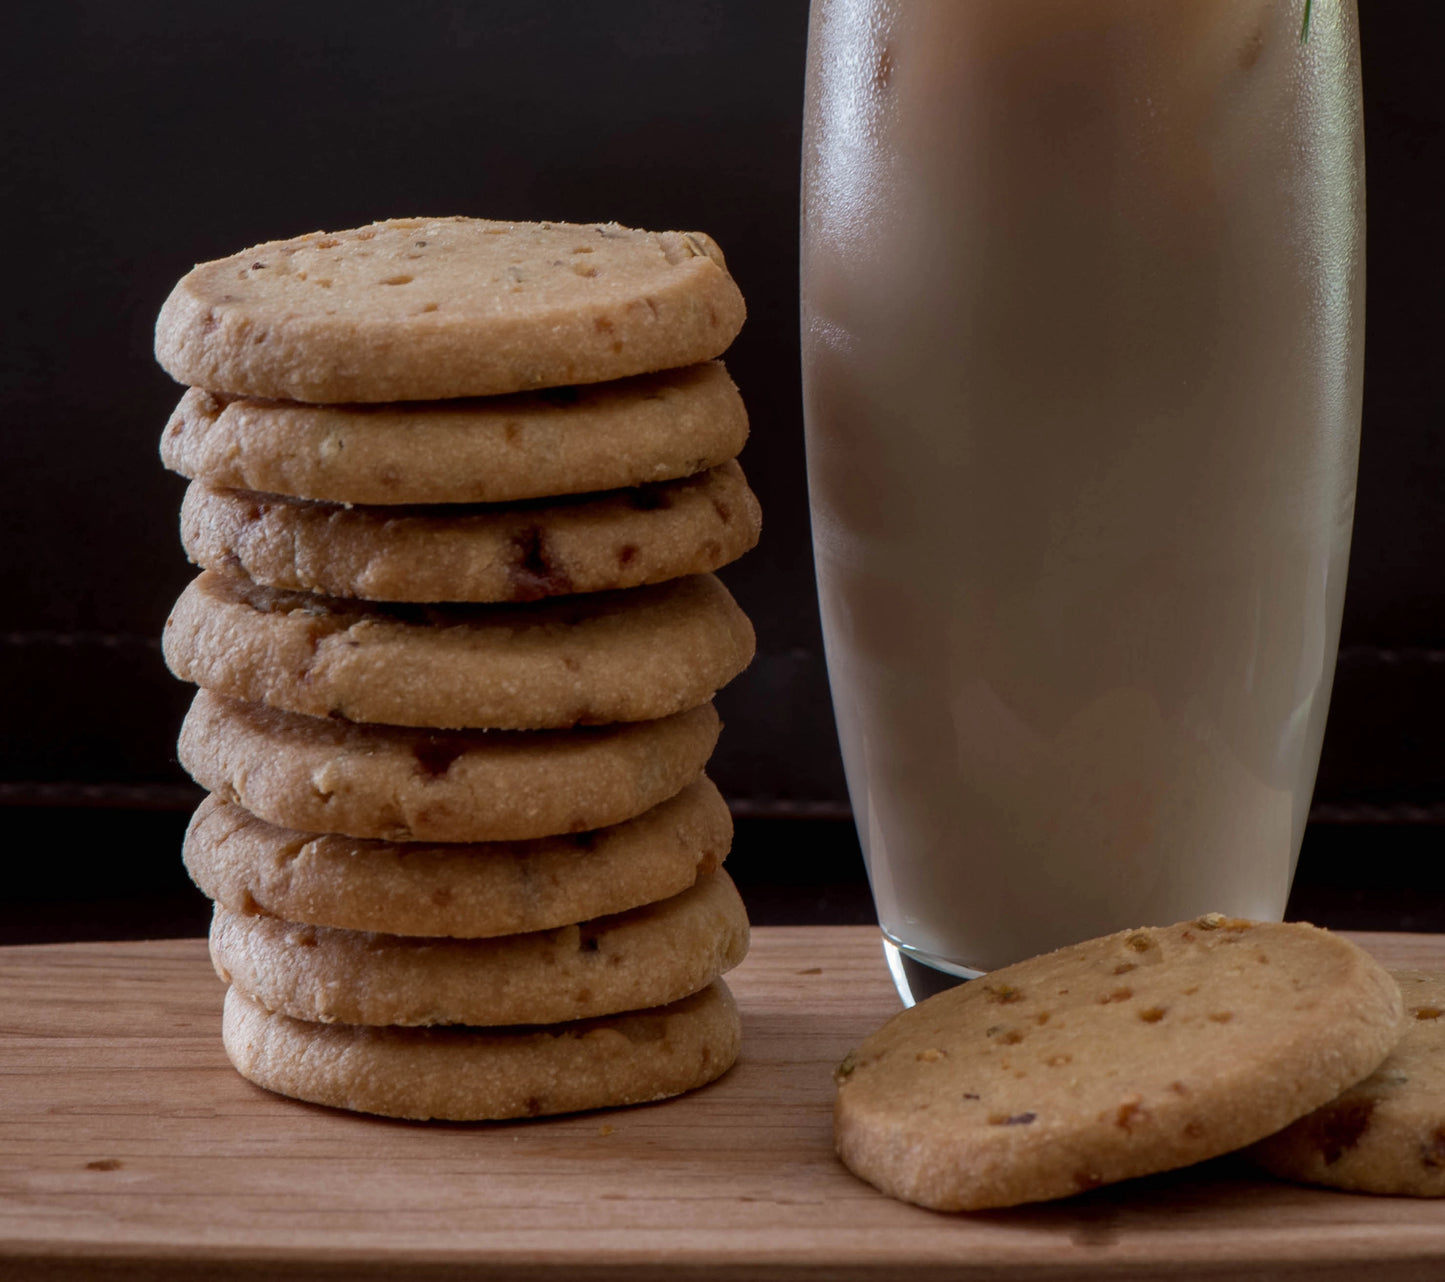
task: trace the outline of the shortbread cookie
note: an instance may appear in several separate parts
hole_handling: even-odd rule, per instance
[[[551,596],[628,588],[716,570],[755,546],[761,526],[760,508],[735,460],[693,477],[601,495],[495,507],[353,507],[191,484],[181,508],[182,540],[191,560],[208,569],[240,569],[257,584],[383,602],[528,602]]]
[[[1213,915],[1171,927],[1121,932],[1010,966],[929,999],[895,1017],[840,1065],[834,1129],[839,1155],[854,1172],[893,1196],[941,1210],[979,1209],[1061,1197],[1114,1181],[1186,1165],[1244,1146],[1302,1116],[1374,1070],[1399,1036],[1400,992],[1386,972],[1356,945],[1311,926],[1250,923]]]
[[[722,354],[742,326],[746,309],[716,244],[702,233],[652,233],[609,224],[517,223],[447,218],[392,220],[334,234],[319,233],[261,244],[227,258],[199,265],[179,282],[164,305],[156,326],[156,359],[177,381],[233,394],[313,402],[379,402],[491,395],[562,385],[599,382],[704,361]]]
[[[709,574],[649,587],[506,606],[390,607],[266,589],[236,575],[205,571],[185,589],[167,622],[162,645],[173,674],[224,694],[315,716],[338,716],[354,721],[445,728],[537,729],[658,718],[704,703],[751,660],[754,643],[751,625],[721,583]]]
[[[692,475],[736,457],[747,439],[748,423],[742,400],[722,364],[715,361],[620,381],[497,398],[402,404],[333,406],[223,397],[195,387],[185,393],[161,436],[161,460],[172,470],[215,486],[358,504],[494,503],[629,487]]]
[[[204,788],[274,824],[294,829],[400,841],[463,842],[509,841],[597,829],[631,819],[672,796],[700,774],[715,745],[721,724],[711,703],[658,720],[551,731],[431,731],[300,715],[200,690],[182,726],[177,750],[182,764]]]
[[[704,777],[642,816],[603,830],[516,843],[454,844],[397,843],[302,833],[268,824],[236,805],[208,797],[193,817],[184,846],[185,863],[197,885],[212,899],[235,912],[267,914],[293,922],[414,936],[484,937],[538,931],[616,913],[676,895],[724,863],[733,831],[727,805],[711,782]]]
[[[395,1025],[553,1023],[664,1004],[698,990],[740,962],[748,949],[748,924],[743,904],[725,871],[706,874],[680,895],[619,914],[546,931],[481,939],[439,939],[372,933],[297,924],[262,915],[241,915],[217,905],[210,938],[212,960],[220,977],[268,1008],[308,1021]]]
[[[1271,1172],[1285,1178],[1368,1193],[1445,1197],[1445,975],[1411,971],[1393,972],[1404,1001],[1405,1027],[1400,1041],[1374,1073],[1313,1112],[1251,1148],[1249,1155]]]
[[[699,992],[663,1007],[543,1028],[400,1028],[308,1023],[266,1010],[233,988],[226,995],[222,1034],[228,1057],[243,1077],[271,1091],[310,1102],[367,1113],[419,1120],[479,1121],[544,1115],[655,1101],[699,1087],[721,1076],[737,1058],[741,1034],[737,1008],[722,979]]]

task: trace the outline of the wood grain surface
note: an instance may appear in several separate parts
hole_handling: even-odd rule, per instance
[[[1052,1279],[1116,1278],[1343,1279],[1383,1282],[1445,1278],[1445,1203],[1347,1195],[1271,1182],[1231,1159],[1046,1205],[973,1215],[939,1215],[890,1200],[849,1175],[831,1152],[831,1067],[897,1007],[872,927],[757,929],[752,956],[731,978],[745,1016],[744,1058],[722,1081],[689,1097],[643,1108],[510,1124],[410,1124],[367,1118],[284,1100],[245,1083],[227,1065],[218,1036],[222,988],[211,973],[202,940],[0,948],[0,1279],[37,1278],[879,1278]],[[1445,939],[1412,935],[1355,936],[1389,965],[1445,966]]]

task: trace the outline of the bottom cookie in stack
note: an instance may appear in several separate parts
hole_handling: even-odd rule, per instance
[[[237,1071],[254,1083],[289,1097],[350,1110],[416,1120],[498,1120],[649,1102],[700,1087],[720,1076],[735,1060],[740,1044],[740,1022],[731,994],[720,978],[700,991],[665,1006],[545,1027],[479,1028],[462,1026],[400,1027],[310,1023],[267,1010],[232,987],[226,997],[222,1038]]]

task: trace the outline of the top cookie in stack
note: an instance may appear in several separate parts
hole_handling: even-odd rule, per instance
[[[164,650],[173,672],[202,686],[181,738],[181,760],[211,793],[187,835],[187,866],[218,905],[212,957],[229,982],[226,1045],[241,1072],[283,1094],[412,1117],[502,1117],[651,1099],[711,1080],[737,1053],[737,1017],[718,976],[746,950],[746,916],[720,865],[731,836],[725,806],[701,771],[718,731],[709,698],[751,659],[752,628],[711,572],[757,542],[759,509],[734,459],[746,436],[746,412],[718,357],[742,325],[744,305],[714,242],[699,233],[649,233],[612,226],[441,220],[401,220],[267,244],[195,269],[176,286],[157,323],[157,358],[188,390],[161,440],[164,462],[193,481],[182,508],[183,543],[203,569],[168,620]],[[668,1037],[628,1034],[639,1008],[660,1008]]]

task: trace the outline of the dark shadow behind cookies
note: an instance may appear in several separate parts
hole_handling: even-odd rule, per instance
[[[718,239],[749,303],[749,321],[727,359],[753,420],[744,462],[766,517],[760,550],[723,575],[759,630],[758,660],[718,702],[728,728],[711,771],[741,819],[731,866],[757,922],[866,920],[870,913],[834,740],[812,588],[797,365],[796,230],[806,4],[696,4],[686,10],[642,0],[612,10],[579,3],[294,5],[269,2],[215,10],[172,4],[31,6],[13,19],[4,59],[7,286],[12,305],[2,313],[4,593],[0,600],[0,790],[12,850],[25,856],[0,907],[0,941],[200,933],[206,918],[178,859],[186,815],[200,795],[175,762],[174,741],[190,692],[165,674],[157,641],[166,613],[190,574],[174,527],[183,486],[155,457],[160,431],[181,393],[152,361],[152,325],[172,282],[194,263],[264,239],[410,213],[619,221],[645,227],[700,227]],[[1426,178],[1445,162],[1445,111],[1435,87],[1434,55],[1445,43],[1445,12],[1397,3],[1362,12],[1368,160],[1370,297],[1364,434],[1354,552],[1330,729],[1294,909],[1332,924],[1445,928],[1445,883],[1432,868],[1445,808],[1445,752],[1434,729],[1445,714],[1445,586],[1436,550],[1445,542],[1445,460],[1435,366],[1444,267],[1432,244],[1442,209]]]

